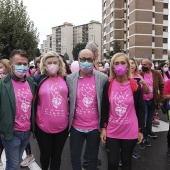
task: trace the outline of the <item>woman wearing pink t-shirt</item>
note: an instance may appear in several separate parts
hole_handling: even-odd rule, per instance
[[[62,60],[58,54],[54,52],[49,52],[41,59],[40,66],[41,75],[39,75],[34,78],[38,85],[37,89],[36,98],[36,124],[35,133],[38,143],[40,150],[40,159],[42,170],[47,170],[50,166],[50,170],[59,170],[60,168],[62,151],[68,135],[68,117],[69,113],[68,106],[68,89],[65,81],[63,77],[65,70],[63,66]]]
[[[123,53],[118,53],[113,56],[111,60],[110,73],[110,81],[105,84],[103,91],[102,107],[101,116],[101,135],[100,135],[102,142],[106,142],[107,151],[108,155],[108,170],[118,170],[119,160],[119,154],[121,155],[122,165],[122,169],[126,169],[130,170],[132,165],[131,161],[133,150],[137,142],[137,138],[139,143],[143,140],[143,132],[145,124],[145,108],[144,101],[142,97],[142,91],[140,86],[131,76],[130,64],[127,56]]]
[[[165,85],[166,83],[170,78],[169,70],[168,65],[167,63],[162,63],[158,66],[158,70],[162,71],[161,72],[162,77],[164,82]]]

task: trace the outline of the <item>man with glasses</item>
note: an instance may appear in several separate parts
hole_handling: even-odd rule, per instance
[[[94,60],[94,56],[92,52],[87,49],[83,49],[85,50],[80,51],[78,61],[79,59],[80,70],[67,76],[67,83],[69,88],[70,104],[69,126],[70,132],[70,140],[71,158],[73,170],[81,170],[81,154],[84,141],[86,141],[88,154],[88,170],[97,170],[97,162],[99,146],[100,140],[99,125],[101,110],[101,103],[103,86],[107,80],[107,76],[93,69]]]

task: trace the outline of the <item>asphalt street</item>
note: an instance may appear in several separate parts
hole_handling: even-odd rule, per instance
[[[132,157],[133,166],[132,170],[170,170],[170,156],[167,155],[166,151],[167,145],[166,141],[167,129],[168,125],[166,115],[160,114],[161,118],[160,126],[152,129],[157,132],[156,133],[158,137],[157,139],[150,139],[152,147],[147,147],[143,150],[140,150],[136,145],[136,149],[141,155],[141,159],[137,160],[133,158]],[[71,165],[70,155],[69,142],[69,136],[68,138],[64,148],[62,156],[61,170],[72,170]],[[100,147],[99,154],[99,158],[102,162],[102,165],[98,167],[101,170],[107,170],[107,155],[105,147],[104,148],[101,144]],[[39,167],[40,167],[40,163],[39,158],[40,155],[38,145],[35,139],[31,138],[30,141],[31,143],[32,151],[36,159],[37,160],[35,160]],[[38,170],[41,168],[35,167],[33,164],[26,168],[21,168],[21,170],[30,170],[28,169],[34,170]]]

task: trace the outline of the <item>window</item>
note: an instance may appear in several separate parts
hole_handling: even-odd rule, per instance
[[[103,30],[103,32],[106,32],[106,27],[104,27]]]
[[[114,7],[114,3],[113,1],[110,5],[110,9],[112,9]]]
[[[168,27],[166,26],[164,26],[163,29],[164,32],[168,32]]]
[[[152,17],[155,18],[155,14],[156,13],[152,12]]]
[[[110,37],[113,37],[113,32],[111,32],[110,35]]]
[[[164,8],[167,9],[168,9],[168,3],[164,3]]]
[[[163,38],[163,43],[168,43],[168,39],[167,38]]]
[[[110,28],[114,27],[113,26],[113,22],[110,23]]]
[[[155,42],[154,37],[152,37],[152,42]]]
[[[163,18],[164,20],[168,20],[168,15],[164,15]]]
[[[152,54],[154,54],[154,49],[152,49]]]
[[[155,25],[152,25],[152,30],[156,29],[155,28]]]
[[[106,19],[104,19],[103,23],[105,24],[106,23]]]
[[[104,40],[106,40],[106,36],[104,36]]]
[[[110,18],[112,18],[114,16],[114,12],[113,12],[110,14]]]
[[[155,0],[153,0],[153,6],[155,6]]]
[[[167,54],[167,50],[163,50],[163,54]]]

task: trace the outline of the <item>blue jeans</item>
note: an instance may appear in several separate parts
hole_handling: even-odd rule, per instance
[[[7,140],[2,137],[2,142],[4,146],[5,150],[6,158],[6,170],[19,170],[20,168],[20,164],[22,160],[22,157],[24,150],[26,147],[29,141],[30,136],[31,132],[29,131],[24,132],[18,131],[14,131],[13,136],[11,140]]]
[[[72,126],[70,133],[70,145],[71,155],[71,159],[73,170],[80,170],[82,169],[81,164],[81,155],[84,142],[86,140],[87,149],[88,153],[88,170],[95,170],[97,169],[97,165],[98,153],[100,141],[100,134],[98,129],[91,131],[87,133],[78,131],[73,127]]]
[[[148,101],[145,100],[145,127],[144,138],[147,139],[148,137],[148,135],[151,131],[152,127],[152,123],[154,116],[155,108],[155,104],[153,99]]]

